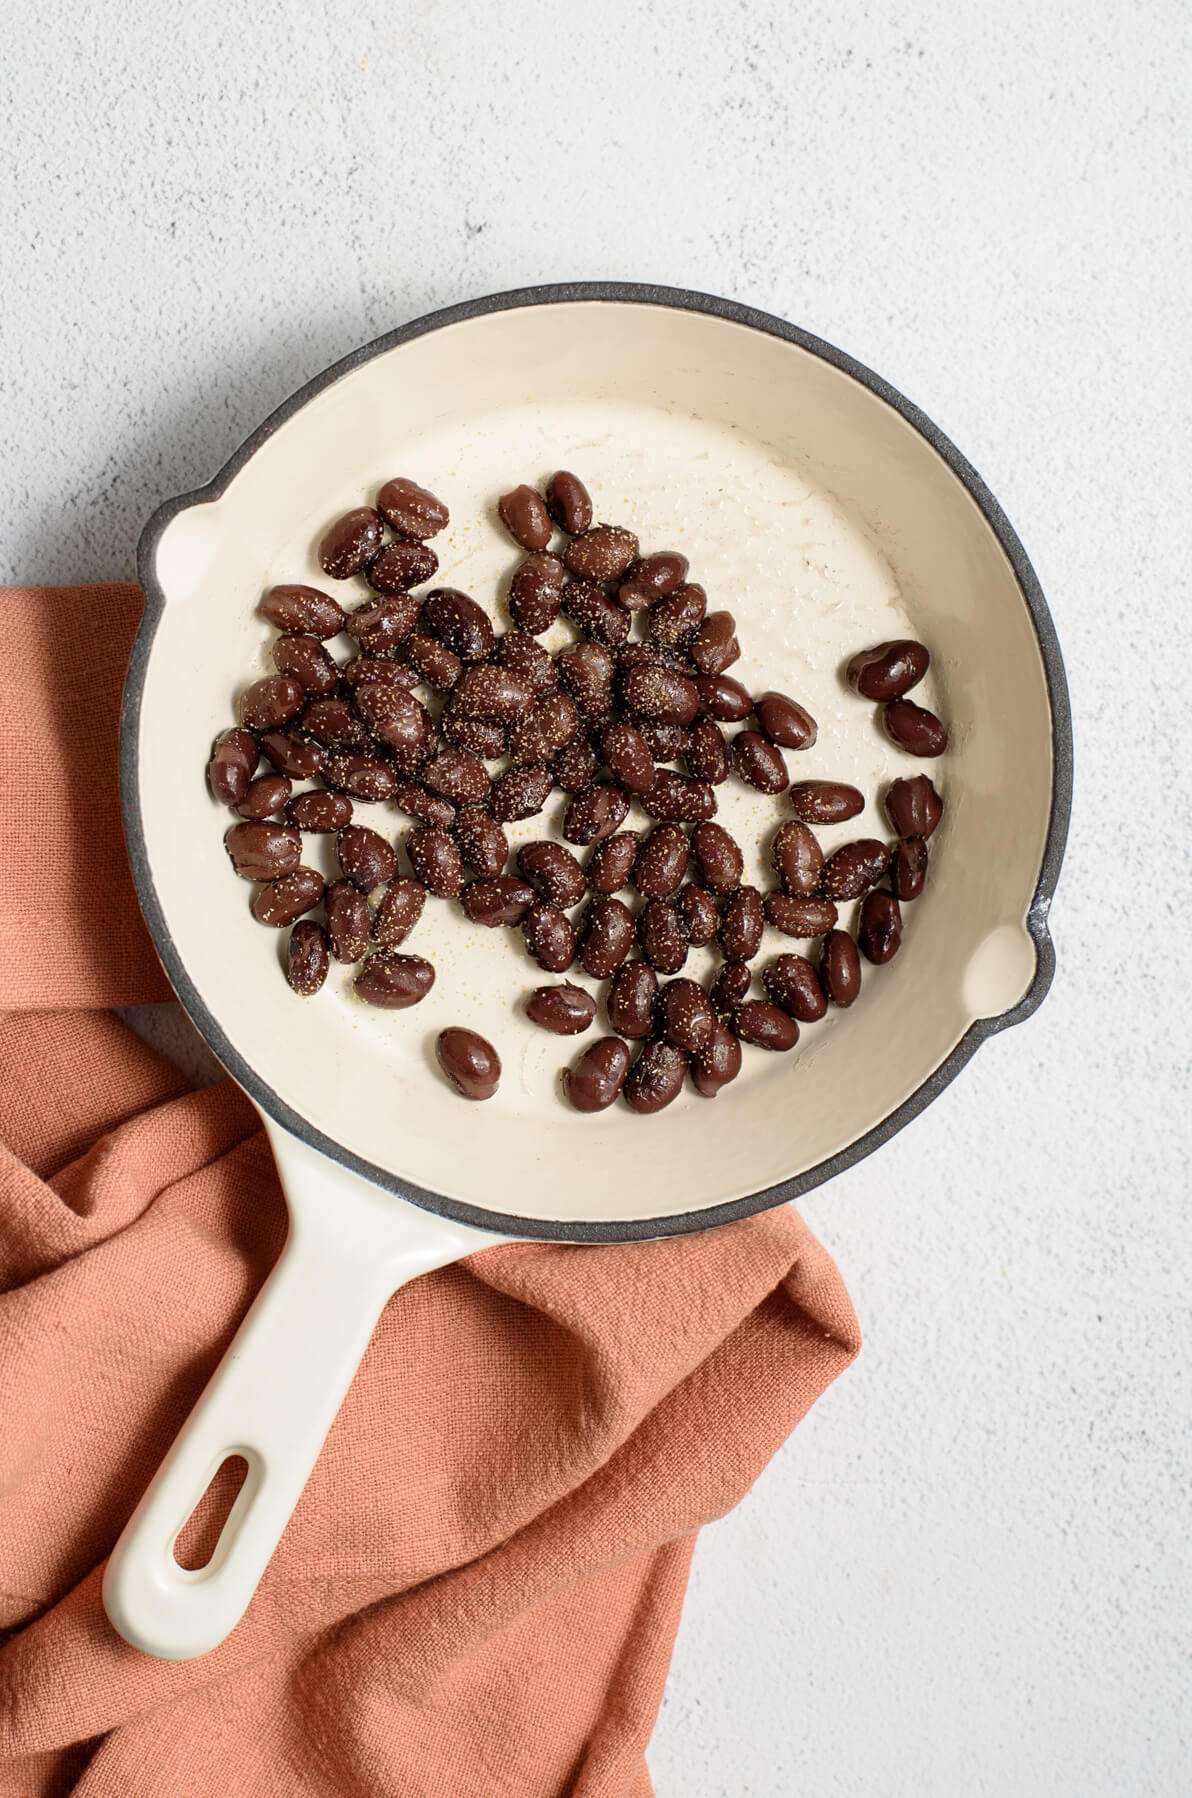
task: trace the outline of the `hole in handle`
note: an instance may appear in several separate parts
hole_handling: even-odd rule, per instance
[[[195,1572],[206,1568],[212,1559],[249,1472],[249,1463],[242,1454],[232,1454],[222,1461],[175,1540],[174,1559],[184,1570]]]

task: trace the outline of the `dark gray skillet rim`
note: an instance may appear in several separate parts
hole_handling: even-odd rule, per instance
[[[122,703],[120,757],[122,810],[128,851],[141,906],[160,959],[178,998],[215,1055],[262,1110],[298,1139],[414,1205],[468,1225],[513,1235],[557,1241],[606,1242],[646,1239],[703,1230],[798,1198],[865,1158],[911,1121],[950,1084],[987,1037],[1032,1015],[1047,994],[1056,962],[1046,922],[1067,838],[1072,788],[1072,735],[1066,676],[1056,632],[1034,570],[1006,515],[977,472],[932,421],[883,379],[833,345],[776,317],[738,303],[698,292],[643,284],[580,282],[515,290],[454,305],[403,325],[350,354],[296,391],[240,447],[208,485],[161,504],[145,527],[138,546],[138,571],[147,604],[130,659]],[[1052,719],[1053,790],[1046,846],[1026,924],[1036,948],[1036,972],[1019,1003],[996,1017],[975,1021],[942,1063],[900,1106],[845,1149],[790,1180],[716,1206],[665,1217],[601,1223],[554,1222],[481,1209],[414,1185],[353,1154],[292,1110],[236,1050],[194,986],[181,960],[155,888],[146,848],[139,792],[139,721],[147,667],[165,601],[155,573],[159,538],[178,512],[217,499],[258,448],[321,390],[381,354],[439,328],[501,311],[567,302],[617,302],[704,313],[783,339],[813,354],[870,390],[903,417],[947,463],[980,509],[1010,562],[1033,623],[1044,666]]]

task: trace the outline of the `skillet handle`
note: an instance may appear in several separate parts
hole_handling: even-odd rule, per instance
[[[104,1578],[103,1601],[110,1621],[125,1641],[155,1657],[182,1661],[208,1652],[223,1641],[243,1616],[296,1504],[383,1308],[393,1291],[413,1277],[506,1239],[445,1221],[375,1187],[274,1128],[270,1132],[290,1207],[290,1230],[282,1255],[113,1550]],[[249,1469],[209,1562],[198,1570],[185,1570],[174,1557],[176,1538],[223,1460],[242,1455]]]

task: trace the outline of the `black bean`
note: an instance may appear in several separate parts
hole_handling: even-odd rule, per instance
[[[566,910],[579,903],[587,890],[587,878],[576,857],[563,845],[550,840],[541,840],[522,845],[518,850],[516,858],[518,870],[543,896],[551,905]]]
[[[766,895],[764,907],[766,921],[784,934],[801,939],[822,936],[836,925],[838,914],[836,905],[829,899],[815,896],[799,897],[773,892]]]
[[[508,603],[511,616],[520,629],[535,636],[547,631],[555,621],[560,611],[565,570],[562,561],[552,554],[539,552],[527,556],[515,572],[510,585]]]
[[[287,927],[320,902],[324,893],[324,878],[318,871],[304,866],[299,866],[258,889],[251,906],[253,916],[260,923],[275,928]]]
[[[695,682],[679,670],[659,664],[640,664],[629,669],[621,681],[622,698],[629,711],[652,721],[688,726],[698,715],[701,703],[699,690]]]
[[[531,908],[522,922],[521,928],[529,955],[546,971],[560,973],[571,967],[576,957],[577,939],[574,927],[563,911],[547,903],[538,903]]]
[[[590,1027],[596,1016],[596,1001],[588,991],[572,983],[566,982],[558,985],[537,987],[529,996],[526,1003],[526,1011],[529,1018],[540,1027],[558,1035],[574,1035],[582,1033]]]
[[[210,789],[216,799],[230,807],[239,804],[247,794],[251,779],[259,761],[260,751],[257,741],[250,731],[238,727],[223,731],[215,740],[207,770]]]
[[[351,822],[353,811],[352,803],[345,795],[316,790],[297,794],[287,806],[286,817],[289,823],[302,830],[315,833],[327,833],[338,832]]]
[[[393,1009],[405,1009],[422,1001],[434,984],[435,972],[432,964],[421,957],[380,950],[368,958],[353,984],[360,998],[375,1006]]]
[[[847,678],[850,686],[862,696],[875,702],[884,703],[901,697],[922,680],[930,664],[930,653],[924,645],[914,640],[891,640],[855,655],[847,665]]]
[[[272,652],[274,663],[279,673],[298,680],[306,693],[320,695],[331,694],[339,683],[340,667],[315,636],[308,635],[281,636],[274,642]]]
[[[372,932],[375,942],[385,948],[395,948],[405,941],[421,917],[425,902],[425,889],[419,881],[405,876],[392,882],[382,896],[373,917]]]
[[[337,839],[337,854],[343,873],[363,892],[367,893],[377,886],[392,880],[397,868],[396,853],[388,841],[374,830],[358,825],[349,825],[339,832]]]
[[[498,501],[497,510],[506,529],[516,542],[529,551],[540,551],[546,548],[552,533],[552,524],[544,499],[533,487],[523,484],[502,496]]]
[[[451,704],[453,710],[466,717],[506,723],[519,719],[527,712],[533,701],[532,687],[512,671],[497,664],[473,665],[466,670],[454,692]]]
[[[712,1041],[717,1021],[715,1012],[702,986],[694,980],[680,978],[668,982],[662,987],[659,998],[659,1016],[662,1032],[666,1040],[683,1051],[694,1053],[706,1047]]]
[[[578,845],[587,845],[601,840],[618,830],[629,810],[629,798],[620,787],[609,783],[598,783],[572,799],[563,817],[562,834],[566,841]]]
[[[359,714],[344,700],[334,697],[323,697],[310,700],[301,715],[301,729],[326,749],[344,749],[361,748],[367,743],[368,731]],[[399,689],[379,689],[375,690],[417,706],[417,701]]]
[[[325,753],[321,746],[287,732],[273,731],[264,734],[261,739],[261,748],[267,758],[276,769],[293,779],[309,779],[319,773],[324,765]]]
[[[523,630],[504,633],[498,640],[493,658],[496,662],[524,680],[538,698],[558,688],[558,674],[554,660],[548,651],[530,635]]]
[[[645,1044],[626,1079],[623,1091],[626,1102],[632,1110],[641,1114],[654,1114],[673,1102],[682,1089],[687,1070],[687,1058],[683,1052],[665,1041],[657,1040]]]
[[[728,831],[714,821],[697,824],[691,835],[691,847],[704,884],[713,894],[724,895],[735,890],[740,884],[744,863],[742,851]]]
[[[824,864],[824,856],[820,845],[808,826],[797,820],[780,825],[772,841],[770,854],[771,864],[786,894],[804,896],[817,892]]]
[[[351,689],[370,684],[399,686],[408,690],[417,683],[418,673],[403,660],[399,661],[387,656],[372,656],[358,652],[340,667],[340,678]],[[402,656],[408,658],[413,637],[403,647]]]
[[[844,783],[819,780],[809,780],[796,783],[790,788],[789,797],[792,808],[797,818],[806,823],[830,824],[846,821],[859,814],[864,809],[865,799],[858,789]]]
[[[623,890],[629,883],[640,840],[636,832],[618,832],[597,844],[588,862],[587,879],[595,893],[608,894]]]
[[[868,960],[877,965],[885,964],[893,958],[901,944],[902,926],[901,913],[898,900],[893,893],[883,890],[873,890],[866,894],[861,906],[858,933],[859,947]]]
[[[780,955],[762,972],[762,983],[770,1000],[801,1022],[813,1022],[823,1017],[827,1008],[827,1000],[814,964],[802,955],[788,953]]]
[[[448,507],[432,493],[406,477],[397,477],[385,482],[377,496],[377,509],[394,530],[420,540],[435,536],[449,524]]]
[[[748,995],[752,981],[752,975],[747,961],[730,960],[725,962],[719,970],[709,989],[709,997],[717,1013],[727,1015]]]
[[[455,589],[444,588],[434,590],[426,596],[421,609],[421,627],[424,632],[444,644],[465,662],[485,661],[493,651],[495,639],[492,623],[486,612],[467,594]]]
[[[618,1035],[632,1039],[646,1038],[654,1032],[659,983],[655,971],[646,961],[634,959],[623,963],[614,975],[606,1003],[609,1022]]]
[[[457,805],[479,805],[488,798],[492,784],[483,763],[477,756],[458,749],[445,749],[425,763],[420,776],[427,787]]]
[[[719,913],[714,898],[704,887],[689,882],[680,889],[676,901],[691,947],[703,947],[713,940],[719,925]]]
[[[638,554],[638,540],[631,532],[620,527],[600,524],[573,538],[565,550],[563,559],[568,570],[578,578],[599,583],[619,581]]]
[[[286,977],[291,988],[300,995],[311,996],[320,990],[326,979],[329,968],[329,942],[325,930],[315,922],[305,920],[294,924],[287,944]]]
[[[890,858],[890,850],[887,844],[875,839],[859,839],[836,850],[823,865],[820,884],[823,895],[837,902],[849,901],[859,897],[879,880],[886,871]]]
[[[684,754],[687,771],[697,780],[714,786],[721,784],[727,779],[729,771],[729,755],[726,741],[717,724],[710,719],[704,718],[696,721],[690,728]]]
[[[530,764],[508,770],[492,783],[491,806],[494,816],[503,823],[514,822],[532,816],[541,811],[552,791],[553,783],[550,769],[540,764]]]
[[[572,699],[564,692],[545,693],[537,699],[512,732],[508,749],[515,763],[549,762],[576,737],[580,724],[578,711]]]
[[[753,886],[740,886],[727,901],[721,919],[718,940],[727,959],[748,962],[756,955],[760,947],[764,929],[765,915],[761,893]]]
[[[414,631],[403,645],[402,654],[412,674],[435,690],[441,692],[450,692],[459,681],[464,665],[459,656],[445,644],[425,633]]]
[[[482,877],[463,887],[462,904],[467,915],[472,921],[491,928],[520,924],[537,900],[533,887],[512,876]]]
[[[725,674],[713,675],[700,675],[696,681],[703,713],[708,717],[721,722],[742,722],[753,711],[754,703],[752,697],[740,682]]]
[[[705,617],[689,646],[690,659],[702,674],[710,676],[722,674],[739,659],[741,652],[736,633],[736,624],[733,615],[726,611],[717,611]]]
[[[342,516],[327,531],[319,544],[318,559],[325,573],[335,579],[345,579],[359,572],[379,551],[383,542],[382,519],[372,507],[359,507]]]
[[[678,890],[687,871],[690,857],[690,847],[687,834],[678,823],[661,822],[644,837],[638,852],[633,873],[634,884],[645,898],[668,898]]]
[[[797,1022],[776,1005],[768,1001],[746,1001],[735,1009],[729,1020],[730,1027],[739,1039],[749,1044],[771,1051],[789,1051],[797,1044],[799,1032]]]
[[[609,896],[597,896],[588,904],[582,922],[581,947],[581,967],[593,979],[609,979],[626,959],[635,941],[635,918],[620,899]]]
[[[831,1002],[842,1008],[852,1005],[859,994],[861,983],[861,966],[856,943],[847,932],[833,928],[825,935],[821,951],[820,972],[821,981]]]
[[[239,816],[248,819],[265,819],[275,815],[283,809],[290,796],[292,789],[290,780],[279,772],[259,776],[250,783],[244,798],[235,808]]]
[[[440,728],[444,741],[452,748],[464,751],[483,760],[493,760],[502,757],[508,748],[508,727],[499,722],[462,717],[449,705],[440,717]]]
[[[552,476],[546,487],[546,505],[551,518],[570,536],[580,535],[590,528],[593,516],[592,502],[585,486],[573,473],[561,469]]]
[[[804,708],[788,696],[769,691],[757,701],[756,708],[759,725],[763,734],[772,744],[798,751],[806,750],[816,743],[818,732],[817,723]]]
[[[572,581],[562,590],[561,601],[563,613],[591,639],[614,649],[627,641],[631,623],[630,613],[617,602],[609,598],[601,587],[586,581]]]
[[[407,835],[406,848],[415,876],[435,897],[450,898],[458,896],[464,884],[464,868],[459,849],[454,839],[445,829],[435,826],[419,826]]]
[[[779,793],[788,785],[788,776],[781,753],[759,732],[748,729],[738,733],[731,741],[730,751],[735,772],[746,783],[765,793]]]
[[[368,948],[371,930],[371,920],[366,897],[352,882],[345,878],[331,883],[326,889],[324,900],[326,922],[332,953],[337,961],[348,964],[359,962]]]
[[[677,974],[686,960],[689,946],[681,915],[672,902],[662,899],[652,899],[647,902],[638,917],[638,931],[643,953],[654,969],[663,974]]]
[[[379,658],[389,655],[408,641],[414,632],[419,615],[419,603],[416,597],[408,593],[394,593],[354,608],[346,620],[346,629],[367,656]]]
[[[392,796],[395,806],[400,810],[416,818],[422,823],[446,828],[453,825],[457,816],[457,808],[451,801],[417,782],[407,780],[396,783]]]
[[[615,664],[609,650],[603,645],[588,640],[571,646],[557,657],[559,679],[585,717],[595,720],[606,716],[612,711],[612,687]]]
[[[264,617],[282,631],[302,633],[324,641],[338,634],[344,629],[344,611],[338,601],[313,587],[297,584],[275,586],[267,590],[257,608]]]
[[[717,1018],[712,1036],[708,1044],[691,1058],[692,1079],[698,1091],[705,1097],[713,1097],[739,1074],[742,1057],[739,1039]]]
[[[938,826],[943,813],[943,802],[929,777],[924,775],[894,780],[885,795],[885,807],[896,834],[901,838],[918,837],[929,838]]]
[[[923,838],[912,837],[900,840],[896,846],[890,867],[891,883],[896,897],[901,901],[911,901],[922,893],[927,877],[929,854],[927,844]]]
[[[236,873],[244,879],[269,881],[296,868],[300,861],[302,842],[300,833],[291,827],[260,821],[235,824],[225,833],[224,842]]]
[[[367,583],[376,591],[387,594],[403,593],[433,577],[439,566],[437,554],[425,543],[405,537],[398,537],[383,548],[370,562],[365,572]]]
[[[270,731],[291,721],[301,710],[306,697],[300,682],[289,676],[274,674],[252,683],[242,696],[240,706],[242,722],[246,729],[252,731]]]
[[[913,755],[926,758],[938,757],[946,750],[948,743],[948,731],[942,721],[932,712],[908,699],[896,699],[885,706],[883,717],[887,733],[896,745]]]
[[[503,873],[507,863],[509,852],[508,840],[500,824],[489,813],[476,806],[467,806],[459,812],[454,829],[454,834],[465,862],[482,876],[494,877]]]
[[[564,1073],[563,1080],[566,1096],[574,1108],[586,1114],[606,1109],[614,1103],[623,1088],[629,1067],[630,1055],[627,1045],[614,1035],[598,1039],[588,1047],[573,1066]]]
[[[649,622],[651,642],[663,650],[681,650],[694,643],[705,619],[707,597],[703,586],[693,583],[679,588],[653,608]]]
[[[701,822],[713,816],[718,806],[712,787],[705,782],[693,780],[667,769],[659,769],[649,792],[641,796],[642,807],[652,818],[683,822]]]
[[[656,771],[649,747],[641,733],[632,723],[624,721],[607,726],[600,735],[601,751],[605,761],[621,785],[628,791],[635,794],[647,792],[654,782]]]

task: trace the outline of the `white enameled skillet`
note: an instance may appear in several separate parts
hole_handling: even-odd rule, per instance
[[[1046,993],[1054,964],[1045,922],[1063,851],[1070,797],[1071,741],[1062,659],[1038,584],[1017,536],[979,477],[931,422],[884,382],[832,347],[775,318],[694,292],[586,284],[511,293],[452,308],[393,331],[309,383],[255,433],[209,486],[163,505],[146,528],[139,555],[147,608],[127,679],[121,775],[128,847],[144,914],[177,996],[217,1056],[262,1112],[290,1207],[292,1231],[280,1261],[113,1553],[103,1588],[109,1617],[128,1640],[152,1654],[181,1659],[215,1647],[241,1618],[298,1497],[384,1303],[403,1281],[504,1238],[606,1243],[707,1228],[795,1198],[878,1147],[948,1085],[988,1034],[1028,1016]],[[493,603],[516,557],[492,510],[497,494],[564,466],[591,487],[600,517],[631,526],[646,547],[680,547],[715,605],[735,613],[744,654],[733,675],[794,694],[820,721],[816,747],[788,760],[793,776],[851,780],[873,799],[865,815],[822,836],[888,835],[879,797],[892,776],[929,770],[947,801],[924,896],[906,908],[903,950],[886,968],[867,969],[860,1003],[808,1029],[793,1055],[747,1054],[744,1074],[711,1104],[692,1092],[652,1119],[615,1109],[581,1118],[560,1101],[556,1074],[577,1045],[533,1030],[520,1006],[534,975],[515,933],[485,932],[445,905],[428,907],[414,944],[439,970],[433,993],[414,1012],[375,1012],[352,998],[345,969],[313,1001],[296,999],[280,974],[278,944],[255,924],[221,846],[228,817],[206,793],[201,766],[241,684],[268,670],[269,629],[254,610],[262,588],[284,580],[326,585],[312,553],[325,524],[400,472],[439,492],[453,512],[437,579]],[[840,664],[856,649],[901,634],[924,639],[934,656],[922,697],[948,720],[952,746],[943,761],[916,765],[882,735],[875,710],[845,689]],[[475,1027],[500,1047],[506,1071],[496,1100],[467,1106],[436,1073],[431,1046],[446,1023]],[[250,1469],[209,1564],[187,1572],[174,1559],[174,1539],[218,1466],[238,1452]],[[759,853],[784,804],[731,784],[719,790],[722,820]],[[542,819],[517,827],[518,839],[542,834]]]

